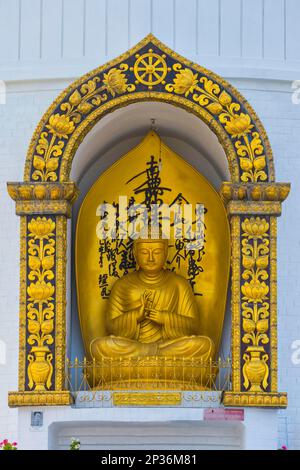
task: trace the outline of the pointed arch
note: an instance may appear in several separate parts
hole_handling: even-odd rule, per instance
[[[43,182],[68,181],[73,158],[78,147],[85,136],[98,121],[107,114],[119,108],[135,102],[144,101],[159,101],[169,103],[182,108],[194,114],[207,124],[217,136],[227,156],[232,182],[260,182],[275,181],[272,152],[269,141],[263,126],[256,114],[245,98],[225,80],[214,73],[182,57],[170,49],[150,34],[135,46],[124,54],[78,79],[63,91],[44,114],[35,131],[28,150],[25,166],[24,181],[38,181]]]

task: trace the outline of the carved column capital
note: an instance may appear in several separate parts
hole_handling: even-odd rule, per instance
[[[276,201],[283,202],[287,197],[290,191],[290,183],[277,183],[273,182],[261,183],[239,183],[223,182],[220,188],[220,194],[225,204],[231,201]]]
[[[61,183],[57,182],[52,183],[30,182],[9,182],[7,185],[8,192],[11,197],[16,203],[16,214],[20,216],[30,214],[47,214],[64,215],[70,218],[72,205],[78,195],[78,189],[74,182],[65,182]]]
[[[223,182],[220,188],[220,194],[223,201],[227,208],[228,214],[232,215],[245,214],[267,214],[277,216],[281,216],[281,204],[287,197],[290,191],[290,183],[237,183]]]

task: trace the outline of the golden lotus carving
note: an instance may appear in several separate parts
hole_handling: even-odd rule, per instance
[[[59,166],[59,160],[63,153],[66,142],[84,117],[83,116],[107,100],[107,92],[113,96],[127,92],[132,92],[135,88],[134,84],[128,84],[125,73],[130,67],[126,64],[120,64],[119,68],[113,68],[106,73],[103,78],[102,86],[96,88],[101,79],[97,76],[89,80],[72,93],[66,102],[61,104],[60,109],[63,114],[57,112],[49,117],[49,121],[44,128],[48,130],[41,133],[33,160],[34,171],[32,177],[36,181],[57,181],[57,175],[56,171]]]
[[[269,223],[266,220],[259,217],[252,217],[245,219],[245,220],[242,224],[242,228],[244,233],[243,236],[247,236],[250,239],[260,239],[264,236],[268,236]],[[255,255],[257,252],[257,244],[256,247],[256,251]]]
[[[28,355],[29,366],[28,367],[28,375],[29,381],[28,385],[31,390],[34,386],[35,391],[45,391],[47,387],[49,390],[51,386],[51,380],[53,372],[53,368],[52,364],[53,356],[49,351],[48,347],[33,347],[31,350],[31,354]]]
[[[125,75],[121,70],[114,68],[108,71],[108,73],[104,75],[103,83],[104,83],[108,91],[109,92],[114,96],[117,94],[121,94],[126,92],[128,88],[127,79]],[[133,90],[134,89],[131,84],[131,89]]]
[[[269,276],[267,270],[269,263],[269,224],[265,218],[257,217],[245,218],[241,225],[243,231],[242,236],[242,264],[244,269],[242,273],[242,278],[246,281],[241,285],[242,301],[242,314],[243,318],[242,325],[244,333],[242,339],[244,343],[249,344],[243,356],[244,364],[243,369],[244,383],[244,387],[251,392],[260,392],[268,387],[269,367],[268,363],[269,357],[263,346],[269,343],[269,338],[267,333],[269,329],[269,287],[267,283]]]
[[[170,361],[181,351],[183,357],[188,358],[192,355],[199,362],[198,375],[205,383],[203,370],[200,366],[201,359],[208,369],[209,362],[218,353],[225,309],[230,255],[229,229],[225,210],[218,195],[205,178],[168,147],[154,131],[150,131],[139,145],[133,149],[98,179],[87,195],[81,207],[77,223],[76,250],[77,293],[82,335],[88,360],[101,364],[103,359],[109,361],[110,357],[123,356],[131,351],[134,356],[156,358],[168,351]],[[210,243],[205,244],[205,249],[187,251],[186,240],[176,239],[171,232],[165,269],[158,275],[164,279],[163,285],[152,286],[148,283],[139,279],[140,272],[134,263],[131,240],[98,240],[96,233],[96,225],[99,221],[95,216],[97,208],[104,201],[116,205],[119,193],[136,202],[148,204],[150,195],[155,201],[157,197],[170,207],[176,201],[187,201],[195,207],[200,200],[205,209],[205,237],[209,237]],[[147,294],[145,310],[152,307],[165,312],[165,317],[170,323],[165,332],[162,326],[155,326],[155,320],[146,320],[134,331],[136,309],[143,294]],[[124,315],[119,318],[120,326],[111,327],[110,311],[113,318],[116,313],[113,306],[120,305],[119,312],[125,307]],[[192,324],[188,326],[186,307],[180,301],[189,299],[194,310]],[[139,329],[149,332],[137,341]],[[140,367],[138,371],[141,380],[147,372]],[[173,309],[169,317],[166,311],[171,305]],[[131,379],[136,382],[136,378],[131,369]],[[182,280],[181,289],[177,284],[178,278]],[[170,344],[164,349],[164,344],[168,339]],[[126,312],[132,305],[133,312]],[[164,364],[160,369],[163,376]],[[178,320],[175,314],[178,309]]]
[[[236,116],[227,117],[227,119],[224,119],[225,127],[226,131],[234,137],[238,138],[250,132],[250,130],[254,127],[251,123],[251,121],[250,116],[243,113],[241,113],[241,114],[235,117]],[[246,160],[248,159],[244,159],[244,161]]]
[[[40,121],[30,143],[26,160],[23,183],[9,183],[8,192],[16,202],[16,213],[21,216],[20,303],[20,341],[19,392],[10,392],[9,399],[10,406],[43,405],[65,405],[71,403],[70,393],[64,390],[65,346],[65,318],[66,218],[71,216],[71,206],[76,196],[75,184],[69,181],[72,160],[79,144],[97,121],[110,112],[137,101],[160,101],[180,107],[193,114],[212,129],[225,151],[229,164],[231,182],[223,182],[221,194],[230,218],[232,240],[232,391],[224,392],[224,406],[251,406],[286,407],[287,401],[286,394],[277,392],[276,233],[276,218],[281,212],[281,203],[289,194],[289,184],[275,183],[272,152],[266,132],[252,108],[228,82],[200,66],[180,56],[150,35],[120,57],[82,77],[67,88],[51,105]],[[149,48],[160,57],[160,62],[151,64],[149,54],[145,63],[137,62],[147,70],[130,70],[144,53],[149,53]],[[41,257],[37,251],[51,243],[54,251]],[[153,64],[164,70],[156,70],[158,77],[153,74]],[[34,253],[29,251],[34,245],[39,248]],[[43,277],[43,271],[48,272],[48,278]],[[51,367],[55,368],[55,381]],[[103,284],[102,289],[104,293],[107,287]],[[155,79],[160,82],[153,86]]]
[[[55,250],[55,246],[54,233],[56,225],[52,219],[45,217],[32,218],[28,224],[29,237],[28,246],[28,265],[30,269],[27,280],[31,281],[27,288],[28,302],[27,318],[29,335],[27,341],[32,347],[27,357],[28,363],[28,388],[41,391],[51,387],[51,379],[53,371],[52,361],[54,356],[48,347],[54,342],[53,332],[54,330],[54,299],[55,287],[51,281],[55,278],[53,270],[55,262],[54,256]]]
[[[49,132],[55,136],[62,138],[67,138],[69,134],[70,134],[74,131],[75,127],[74,122],[70,121],[70,117],[65,115],[61,115],[57,113],[57,114],[54,115],[50,117],[48,126],[47,124],[45,128],[49,129]],[[71,103],[71,99],[70,97],[70,101]]]
[[[182,69],[177,73],[173,83],[173,85],[167,85],[166,88],[169,91],[174,91],[179,94],[183,94],[187,97],[190,93],[193,93],[198,83],[198,74],[194,74],[190,69],[186,68]]]
[[[252,132],[254,125],[249,114],[240,111],[241,106],[233,100],[232,96],[211,80],[198,74],[194,74],[192,70],[187,68],[183,68],[179,62],[172,67],[177,72],[173,82],[166,85],[165,88],[168,92],[174,92],[178,94],[183,94],[187,97],[192,94],[192,99],[208,110],[212,114],[217,116],[224,128],[233,139],[243,139],[238,140],[234,143],[239,159],[240,168],[245,172],[241,175],[241,181],[263,181],[267,179],[267,175],[265,171],[266,163],[261,140],[257,132]],[[248,138],[250,133],[251,139]]]

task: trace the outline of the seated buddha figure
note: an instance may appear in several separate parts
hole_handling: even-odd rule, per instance
[[[189,358],[206,361],[213,357],[214,347],[212,340],[208,337],[199,335],[200,323],[200,315],[192,288],[187,280],[174,272],[164,269],[168,252],[168,240],[163,238],[149,239],[140,238],[134,241],[134,255],[138,266],[137,270],[118,279],[113,286],[109,299],[106,317],[107,336],[95,338],[90,345],[90,352],[94,360],[100,361],[104,358],[140,358],[152,356]]]

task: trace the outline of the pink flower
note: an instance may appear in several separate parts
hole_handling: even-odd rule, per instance
[[[287,447],[284,445],[282,445],[281,449],[283,450],[287,450]]]
[[[17,442],[13,442],[12,445],[13,446],[17,446]]]
[[[6,438],[3,442],[4,446],[5,445],[9,442],[8,441]]]

